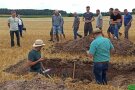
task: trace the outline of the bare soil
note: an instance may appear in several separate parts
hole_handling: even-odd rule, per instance
[[[68,78],[73,78],[73,68],[75,63],[75,78],[70,82],[73,83],[81,82],[85,84],[91,83],[94,81],[94,77],[92,71],[92,69],[93,63],[88,61],[81,61],[77,59],[71,60],[52,59],[51,59],[48,59],[43,63],[46,69],[47,68],[51,68],[51,72],[49,73],[51,76],[52,77],[56,76],[63,80],[63,82]],[[129,68],[127,66],[125,70],[125,65],[121,64],[112,64],[111,62],[108,73],[108,78],[109,84],[114,85],[112,86],[119,87],[125,89],[127,88],[127,85],[135,83],[135,77],[134,79],[135,73],[135,63],[131,64]],[[8,88],[12,86],[15,87],[20,88],[17,90],[29,90],[31,87],[31,85],[35,85],[36,83],[37,85],[33,87],[33,90],[62,90],[66,89],[65,87],[61,89],[58,89],[58,86],[52,83],[53,84],[48,83],[48,82],[36,79],[32,79],[34,80],[26,81],[8,81],[0,84],[0,88],[4,89],[5,90],[9,90]],[[5,70],[3,71],[10,73],[18,75],[25,75],[29,73],[28,71],[29,70],[24,68],[24,64],[26,63],[26,60],[24,60],[20,62],[13,66],[11,66]],[[48,89],[44,89],[47,87],[46,86],[51,88]],[[54,89],[51,89],[52,88]]]
[[[91,36],[88,36],[77,40],[68,41],[63,43],[58,43],[54,45],[54,49],[52,51],[53,53],[64,52],[70,52],[75,53],[79,52],[82,53],[86,53],[86,52],[89,48],[90,44],[92,41],[92,39],[91,41],[89,37]],[[111,41],[113,44],[115,48],[116,52],[114,52],[114,54],[127,56],[128,55],[135,55],[135,44],[132,42],[126,39],[117,40],[111,39]]]

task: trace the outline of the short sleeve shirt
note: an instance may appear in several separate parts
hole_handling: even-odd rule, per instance
[[[74,26],[75,27],[79,27],[80,20],[79,16],[76,16],[74,19],[73,27]]]
[[[28,60],[32,61],[33,62],[34,62],[40,59],[41,57],[41,53],[35,50],[31,50],[28,55]],[[41,68],[41,63],[40,62],[36,64],[35,65],[30,67],[30,70],[33,72],[40,72]]]
[[[127,26],[127,25],[130,21],[131,19],[132,21],[132,16],[129,12],[127,15],[124,15],[124,25]]]
[[[91,20],[93,17],[93,13],[91,12],[87,13],[87,12],[83,14],[84,19],[87,20]]]
[[[96,22],[96,26],[102,27],[103,19],[102,14],[99,14],[97,17]],[[102,20],[102,23],[99,21]]]
[[[113,44],[111,42],[108,38],[105,38],[101,36],[98,36],[91,44],[90,46],[89,53],[93,55],[93,61],[96,62],[103,62],[110,61],[110,50],[114,48]]]
[[[8,19],[8,23],[10,24],[10,31],[17,31],[18,29],[19,20],[16,16],[15,18],[11,17]]]
[[[115,16],[113,13],[110,17],[110,19],[113,19],[113,21],[118,21],[116,20],[121,19],[121,15],[119,14]]]

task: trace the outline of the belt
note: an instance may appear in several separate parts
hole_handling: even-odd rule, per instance
[[[102,63],[100,64],[108,63],[108,61],[104,61],[106,62],[93,62],[96,63]]]

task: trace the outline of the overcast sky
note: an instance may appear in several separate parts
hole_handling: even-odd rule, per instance
[[[79,13],[85,12],[85,7],[89,5],[90,7],[91,5],[91,11],[94,12],[95,12],[96,9],[100,9],[102,12],[109,11],[107,10],[111,7],[115,8],[119,8],[122,12],[125,8],[129,9],[129,11],[132,11],[133,8],[135,8],[135,1],[133,0],[0,0],[0,8],[18,9],[55,9],[64,10],[68,12],[81,12]]]

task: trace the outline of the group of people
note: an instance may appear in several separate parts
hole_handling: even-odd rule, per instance
[[[132,16],[128,11],[126,8],[124,11],[124,17],[123,17],[121,12],[116,8],[117,9],[110,8],[109,10],[110,18],[109,23],[109,27],[107,31],[108,35],[109,38],[113,37],[115,39],[119,39],[119,35],[120,36],[123,34],[119,32],[121,31],[119,31],[124,21],[124,28],[125,26],[124,34],[124,38],[128,39],[129,38],[128,33],[129,30],[131,26],[132,20]],[[60,13],[56,10],[53,16],[52,17],[52,27],[53,27],[51,31],[51,33],[53,32],[53,35],[52,33],[51,36],[51,40],[49,41],[57,41],[55,40],[59,41],[59,34],[60,36],[61,41],[62,39],[62,33],[65,39],[64,29],[63,31],[63,29],[64,21]],[[86,9],[86,13],[83,14],[84,28],[84,36],[86,36],[92,33],[93,29],[92,23],[95,19],[93,14],[94,13],[90,12],[90,6],[87,6]],[[80,23],[80,19],[77,13],[78,12],[74,12],[74,18],[73,27],[72,25],[73,29],[74,39],[78,39],[76,38],[78,37],[82,38],[81,37],[83,36],[78,33]],[[99,9],[97,9],[96,12],[97,17],[96,18],[96,28],[99,28],[102,32],[103,22],[103,17]],[[102,34],[104,37],[103,31]]]
[[[108,31],[108,37],[110,38],[111,33],[114,38],[115,39],[119,39],[119,35],[121,35],[123,34],[119,32],[120,29],[123,23],[123,18],[124,20],[124,28],[125,26],[124,35],[125,33],[124,37],[125,39],[129,39],[128,32],[131,26],[132,20],[133,20],[132,16],[128,11],[126,8],[124,11],[124,19],[122,15],[121,16],[121,11],[120,13],[119,9],[116,9],[110,8],[109,13],[110,11],[110,20],[109,24],[110,24]]]
[[[93,14],[94,13],[90,12],[90,6],[87,6],[86,9],[86,13],[83,14],[84,28],[84,36],[87,36],[91,34],[91,37],[92,35],[94,39],[90,45],[90,47],[87,53],[90,58],[93,59],[94,64],[93,67],[93,71],[97,85],[98,84],[106,85],[107,84],[107,80],[106,73],[108,69],[110,59],[110,55],[111,51],[115,51],[114,47],[110,40],[109,39],[104,37],[104,35],[102,31],[103,23],[103,18],[101,13],[99,9],[96,10],[97,17],[96,20],[96,30],[93,30],[92,23],[95,19]],[[108,37],[111,38],[111,34],[112,35],[114,39],[119,39],[119,35],[121,35],[121,33],[119,31],[122,24],[124,21],[125,33],[125,38],[128,39],[128,32],[131,26],[132,19],[132,15],[131,15],[126,8],[124,11],[124,20],[123,22],[123,18],[119,10],[117,9],[110,8],[109,13],[110,11],[110,16],[108,32]],[[29,52],[28,57],[28,61],[27,66],[30,67],[30,71],[32,72],[36,72],[41,73],[45,70],[46,71],[42,63],[44,60],[45,62],[45,58],[41,56],[41,50],[43,46],[45,46],[44,42],[38,38],[33,45],[33,49]],[[50,33],[51,37],[51,40],[49,41],[62,41],[65,36],[63,28],[64,21],[60,13],[56,10],[53,15],[52,18],[52,28]],[[13,17],[10,17],[8,21],[8,25],[10,29],[11,43],[11,47],[15,46],[14,45],[14,33],[16,34],[17,40],[17,45],[20,46],[20,44],[19,25],[23,25],[21,24],[23,23],[19,24],[19,21],[19,17],[16,17],[16,12],[14,11],[11,12],[12,16]],[[83,36],[78,33],[78,31],[80,23],[80,19],[77,13],[75,11],[74,16],[74,20],[72,28],[73,28],[74,35],[74,39],[77,39],[78,35],[80,38]]]
[[[14,47],[15,46],[14,39],[14,33],[16,35],[17,41],[17,46],[21,47],[20,46],[20,37],[23,37],[22,32],[24,28],[24,25],[22,19],[21,20],[20,15],[18,15],[17,16],[16,11],[11,11],[11,16],[8,20],[8,26],[10,31],[11,43],[11,47]],[[26,29],[25,28],[25,30],[26,30]]]

